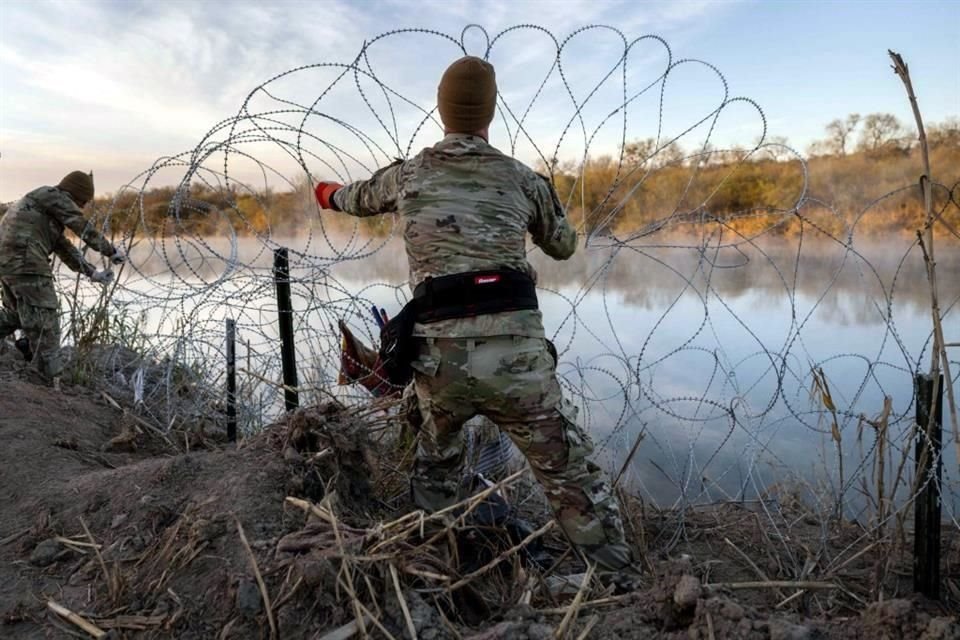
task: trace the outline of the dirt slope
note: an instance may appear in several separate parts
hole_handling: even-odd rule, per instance
[[[409,637],[408,625],[413,623],[419,638],[552,638],[569,600],[551,603],[535,596],[533,605],[516,605],[528,573],[519,563],[506,562],[490,574],[500,581],[461,590],[458,596],[445,601],[434,583],[406,571],[430,561],[433,573],[446,569],[409,539],[400,540],[394,564],[402,570],[403,596],[411,617],[408,623],[385,563],[378,563],[370,549],[390,537],[377,524],[405,514],[410,505],[385,503],[374,495],[383,477],[363,438],[345,430],[333,407],[307,409],[238,447],[182,452],[144,428],[93,391],[73,387],[60,394],[25,381],[0,360],[0,639],[90,637],[46,607],[51,600],[84,617],[114,638],[268,638],[273,625],[279,638],[317,638],[356,619],[339,560],[344,554],[367,557],[364,571],[354,568],[355,587],[383,630],[370,627],[372,637]],[[758,639],[867,638],[960,639],[960,627],[937,606],[900,598],[831,618],[811,618],[771,608],[778,598],[751,598],[741,591],[712,593],[702,588],[706,563],[674,558],[653,558],[649,587],[603,607],[586,607],[570,627],[569,637],[575,638],[591,624],[590,638],[754,638]],[[334,494],[340,519],[334,527],[284,503],[288,495],[317,501]],[[271,601],[269,618],[249,555],[240,538],[240,523]],[[712,535],[707,528],[692,538]],[[738,579],[756,579],[747,572]]]

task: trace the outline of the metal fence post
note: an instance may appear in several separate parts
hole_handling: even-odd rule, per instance
[[[916,477],[919,488],[914,507],[915,516],[913,569],[914,590],[932,599],[939,599],[941,540],[941,463],[943,376],[940,376],[936,398],[934,403],[934,377],[919,373],[916,377],[916,416],[918,435],[915,451],[916,459]],[[930,416],[931,406],[935,414]]]
[[[287,248],[277,248],[274,253],[274,278],[276,286],[278,307],[283,377],[286,410],[290,411],[299,407],[298,388],[298,381],[294,341],[293,316],[290,287],[289,264],[288,252]]]
[[[226,323],[227,393],[227,434],[229,442],[236,442],[237,436],[236,397],[236,329],[235,320],[227,318]]]

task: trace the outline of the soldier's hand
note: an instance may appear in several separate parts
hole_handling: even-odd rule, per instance
[[[344,185],[332,182],[319,182],[315,188],[315,196],[319,205],[323,209],[327,209],[338,210],[333,200],[333,194]]]
[[[111,283],[114,277],[114,273],[110,270],[100,270],[102,271],[97,271],[90,276],[90,280],[101,285],[105,286]]]
[[[126,262],[127,257],[120,248],[115,248],[114,253],[110,256],[110,260],[113,265],[120,265]]]

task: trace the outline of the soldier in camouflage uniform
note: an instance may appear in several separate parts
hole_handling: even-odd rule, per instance
[[[463,424],[478,413],[491,419],[508,435],[527,458],[568,538],[605,570],[635,574],[632,554],[625,541],[617,502],[600,469],[588,458],[594,449],[589,437],[576,423],[576,408],[563,398],[556,374],[556,362],[545,336],[540,310],[530,309],[443,320],[414,326],[414,335],[420,339],[419,358],[413,362],[415,390],[423,420],[412,485],[414,501],[426,510],[438,510],[462,499],[459,478],[464,459]],[[402,217],[412,285],[439,276],[487,270],[510,269],[537,277],[526,257],[526,233],[550,257],[563,261],[575,253],[577,237],[549,180],[488,144],[488,128],[495,110],[496,86],[493,67],[479,58],[463,57],[447,69],[438,88],[438,109],[447,134],[440,142],[408,160],[388,165],[366,180],[346,185],[320,183],[315,191],[321,207],[364,217],[396,211]]]
[[[27,339],[18,341],[18,346],[27,358],[37,360],[41,373],[57,387],[63,367],[59,353],[60,337],[58,301],[54,285],[50,256],[55,253],[71,270],[81,273],[102,284],[107,284],[114,275],[109,270],[97,271],[64,235],[65,228],[71,229],[90,247],[110,258],[115,265],[123,262],[124,256],[85,219],[81,209],[94,195],[93,176],[77,171],[69,173],[56,187],[45,186],[31,191],[8,209],[0,220],[0,286],[2,290],[2,308],[0,312],[0,340],[20,329]]]

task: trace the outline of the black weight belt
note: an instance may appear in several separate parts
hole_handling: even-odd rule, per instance
[[[414,323],[427,324],[447,319],[462,318],[509,311],[539,309],[534,282],[527,274],[509,270],[491,270],[464,273],[425,279],[415,289],[413,299],[381,329],[380,358],[384,372],[391,384],[398,386],[406,385],[414,375],[410,364],[417,357],[418,345],[413,336]]]
[[[462,273],[433,278],[429,277],[418,285],[414,291],[413,300],[416,311],[416,322],[426,324],[454,318],[462,318],[509,311],[539,309],[535,285],[531,277],[518,271],[501,269]]]

